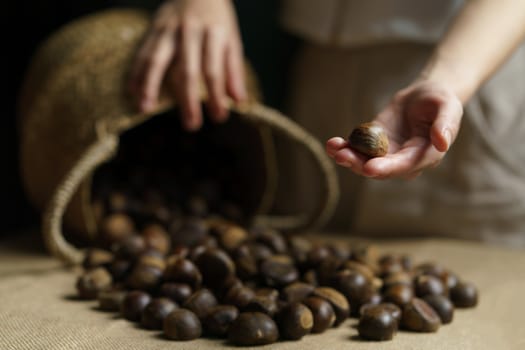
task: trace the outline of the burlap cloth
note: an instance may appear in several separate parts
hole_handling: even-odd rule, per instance
[[[222,341],[204,339],[188,342],[171,342],[163,339],[158,332],[139,329],[135,325],[112,314],[95,311],[96,302],[81,302],[74,299],[75,271],[62,268],[58,262],[41,252],[27,250],[33,242],[20,242],[16,244],[4,244],[0,249],[0,349],[95,349],[99,350],[134,349],[217,349],[230,347]],[[525,251],[486,246],[476,243],[447,240],[412,241],[380,242],[380,248],[385,251],[410,253],[417,261],[435,260],[442,263],[479,286],[481,296],[479,306],[474,309],[456,311],[454,323],[443,327],[435,334],[421,334],[401,332],[390,342],[364,342],[356,339],[357,331],[351,326],[356,324],[356,319],[349,320],[339,328],[330,330],[320,335],[311,335],[298,342],[284,342],[258,349],[405,349],[463,349],[525,349],[525,300],[522,295],[525,288]]]

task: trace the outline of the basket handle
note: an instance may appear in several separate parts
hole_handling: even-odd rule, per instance
[[[325,224],[333,214],[339,199],[340,191],[337,175],[334,164],[326,154],[323,146],[317,139],[303,128],[283,114],[276,110],[255,102],[242,105],[233,105],[231,109],[239,113],[253,122],[266,125],[280,132],[306,148],[313,157],[322,174],[324,188],[322,192],[324,197],[315,210],[309,214],[285,216],[274,216],[260,215],[255,218],[255,222],[260,224],[265,225],[278,229],[293,230],[309,228],[318,228]]]
[[[44,241],[51,254],[68,264],[77,264],[81,262],[83,258],[82,251],[65,240],[62,230],[62,223],[64,214],[68,204],[75,193],[77,189],[88,174],[99,165],[108,160],[115,154],[118,146],[118,136],[113,134],[106,134],[102,137],[100,137],[96,143],[90,146],[66,175],[64,179],[60,182],[47,206],[43,216],[43,231]]]
[[[232,105],[231,109],[241,114],[253,122],[269,126],[283,133],[306,148],[314,157],[323,175],[325,188],[323,201],[310,215],[279,217],[259,215],[255,218],[255,222],[282,229],[296,229],[308,227],[318,227],[325,223],[332,215],[339,197],[339,188],[334,165],[326,155],[320,142],[298,125],[276,110],[257,103],[250,103],[243,105]],[[45,243],[49,251],[58,258],[68,264],[79,264],[83,258],[83,252],[65,240],[62,229],[63,216],[69,202],[86,176],[98,166],[109,159],[116,153],[118,146],[118,133],[100,132],[98,140],[87,149],[58,185],[46,207],[43,217],[43,234]]]

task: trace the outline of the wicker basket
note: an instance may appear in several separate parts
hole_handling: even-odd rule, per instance
[[[148,25],[148,15],[140,11],[119,9],[102,12],[75,21],[59,30],[44,43],[32,61],[20,98],[21,163],[23,178],[28,195],[35,205],[43,211],[43,232],[46,244],[51,253],[68,263],[79,263],[82,252],[65,240],[62,230],[62,225],[93,238],[97,233],[91,201],[91,182],[93,173],[98,166],[114,156],[119,145],[119,135],[138,126],[147,120],[175,106],[175,102],[163,95],[157,110],[147,114],[139,114],[132,109],[123,88],[131,58]],[[257,129],[257,137],[252,142],[258,143],[264,151],[260,157],[265,166],[264,185],[259,187],[257,210],[253,213],[255,221],[275,228],[296,229],[322,225],[333,213],[339,194],[335,170],[318,141],[293,122],[278,112],[257,102],[259,99],[253,74],[249,72],[247,82],[250,98],[243,106],[231,104],[230,108],[248,127]],[[322,173],[325,198],[311,213],[301,213],[284,217],[267,216],[275,190],[277,172],[271,135],[273,131],[282,133],[306,148],[312,154]],[[203,101],[206,91],[201,88]]]

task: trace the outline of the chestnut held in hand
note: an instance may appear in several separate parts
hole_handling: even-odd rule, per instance
[[[381,157],[387,154],[389,144],[387,135],[383,128],[378,123],[372,122],[369,122],[361,124],[352,131],[348,139],[350,147],[369,157]]]

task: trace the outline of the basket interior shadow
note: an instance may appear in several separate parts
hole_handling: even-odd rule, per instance
[[[236,113],[232,114],[227,122],[219,124],[210,122],[206,116],[202,128],[196,132],[185,132],[180,125],[178,109],[171,109],[152,118],[140,125],[123,133],[120,137],[118,151],[112,159],[98,167],[94,172],[92,182],[92,201],[94,208],[100,212],[100,206],[106,214],[113,211],[123,212],[139,218],[141,222],[158,222],[168,227],[173,216],[206,216],[213,213],[248,226],[256,215],[267,211],[272,201],[277,175],[275,160],[267,130],[255,128]]]

